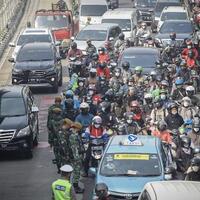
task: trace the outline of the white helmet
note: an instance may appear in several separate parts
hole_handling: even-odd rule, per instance
[[[186,91],[195,91],[195,88],[192,86],[187,86],[186,89]]]
[[[88,108],[89,110],[89,104],[85,102],[84,102],[80,104],[80,109],[83,109]]]
[[[60,169],[61,172],[65,172],[69,173],[73,171],[73,169],[71,165],[63,165]]]

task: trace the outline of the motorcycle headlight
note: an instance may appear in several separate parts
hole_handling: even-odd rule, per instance
[[[26,127],[22,129],[18,132],[17,137],[20,137],[25,136],[30,134],[30,129],[28,125],[27,127]]]

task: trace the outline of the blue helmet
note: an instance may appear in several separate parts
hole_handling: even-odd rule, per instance
[[[74,93],[73,92],[72,90],[67,90],[66,92],[66,96],[65,94],[66,98],[73,98]]]
[[[184,121],[184,124],[187,125],[192,125],[193,124],[193,120],[192,119],[188,119]]]
[[[183,85],[184,81],[185,80],[181,77],[177,77],[175,81],[175,84],[178,85]]]

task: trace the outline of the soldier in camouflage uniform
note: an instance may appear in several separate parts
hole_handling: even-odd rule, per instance
[[[49,122],[50,124],[50,129],[52,136],[52,142],[53,150],[55,157],[56,158],[52,161],[57,165],[58,171],[58,173],[60,173],[61,161],[60,149],[59,142],[59,133],[62,127],[63,121],[62,114],[62,110],[59,108],[55,108],[51,111],[53,111],[53,119]]]
[[[80,172],[82,167],[83,155],[84,149],[82,143],[81,138],[79,134],[82,128],[82,125],[78,122],[72,123],[71,134],[69,138],[71,149],[73,153],[72,165],[74,169],[73,174],[73,185],[76,193],[83,193],[84,191],[84,189],[80,188],[78,184],[79,182],[80,176]]]
[[[53,146],[53,137],[51,129],[51,122],[53,118],[53,110],[54,108],[58,108],[62,109],[62,105],[61,104],[62,98],[58,96],[59,97],[55,97],[55,103],[49,107],[48,112],[47,124],[48,132],[48,141],[51,147]]]
[[[71,163],[72,157],[72,153],[69,141],[69,137],[71,132],[70,129],[73,122],[69,119],[67,118],[63,120],[63,122],[61,130],[59,131],[59,135],[58,140],[60,149],[61,161],[62,165],[69,164]]]

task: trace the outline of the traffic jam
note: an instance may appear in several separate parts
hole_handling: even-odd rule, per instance
[[[200,0],[125,0],[73,0],[69,1],[59,0],[35,11],[33,20],[26,20],[26,27],[21,29],[15,38],[10,40],[8,45],[12,52],[7,60],[11,68],[9,79],[10,84],[0,86],[0,155],[9,153],[23,157],[21,163],[24,168],[32,166],[38,173],[44,162],[53,173],[55,179],[50,183],[44,179],[44,183],[49,189],[49,195],[43,198],[44,193],[34,197],[34,192],[29,196],[15,197],[24,200],[40,199],[67,200],[118,200],[122,199],[143,200],[165,200],[169,199],[184,200],[200,200],[200,77]],[[10,165],[4,160],[0,160],[0,167]],[[42,99],[45,109],[38,105],[38,99]],[[28,189],[27,185],[15,191],[19,192]],[[2,198],[6,200],[13,199],[3,193]],[[39,180],[30,184],[35,188]],[[40,187],[36,193],[43,193]],[[34,166],[35,158],[39,164]],[[5,184],[8,188],[12,181]]]

